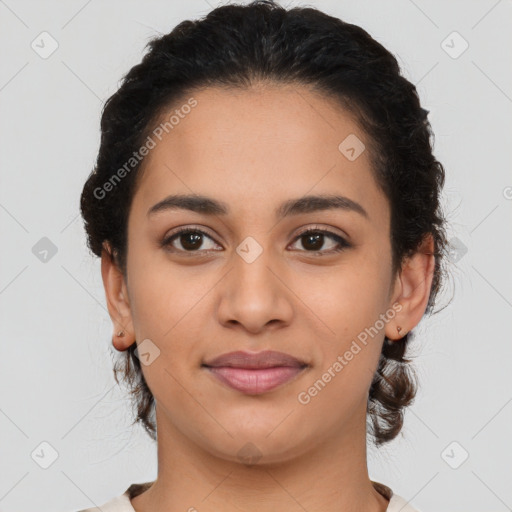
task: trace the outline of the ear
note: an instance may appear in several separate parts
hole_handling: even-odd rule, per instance
[[[386,326],[385,335],[391,340],[398,340],[414,328],[420,321],[423,316],[427,306],[433,278],[435,265],[434,246],[433,235],[429,233],[412,256],[406,259],[396,278],[391,304],[400,303],[402,308]],[[396,327],[401,327],[400,333]]]
[[[123,274],[114,261],[109,243],[104,241],[101,259],[101,273],[106,296],[108,310],[114,327],[113,345],[117,350],[122,351],[127,350],[134,341],[133,324],[127,289]],[[124,331],[124,336],[120,337],[116,335],[120,331]]]

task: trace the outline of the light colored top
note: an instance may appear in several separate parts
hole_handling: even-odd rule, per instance
[[[95,507],[77,511],[80,512],[136,512],[131,503],[131,499],[148,489],[154,483],[152,482],[137,483],[131,484],[123,494],[112,499],[104,504],[99,508]],[[389,500],[389,503],[386,512],[422,512],[413,507],[403,498],[395,493],[387,486],[379,482],[371,481],[377,491]]]

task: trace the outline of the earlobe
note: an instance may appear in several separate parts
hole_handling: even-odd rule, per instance
[[[419,323],[425,312],[430,294],[435,265],[434,244],[432,234],[428,234],[420,245],[417,251],[405,261],[397,277],[396,291],[394,302],[400,303],[401,308],[392,321],[386,327],[386,337],[391,340],[401,339]]]
[[[125,331],[121,329],[112,337],[112,344],[116,350],[120,351],[124,351],[128,349],[132,345],[135,340],[127,336],[126,335]]]
[[[118,267],[115,262],[108,242],[104,242],[101,258],[101,270],[107,305],[110,317],[113,323],[114,333],[112,340],[113,345],[118,351],[123,351],[129,348],[134,342],[134,337],[132,331],[132,321],[131,312],[126,285],[124,281],[124,277],[121,271]]]

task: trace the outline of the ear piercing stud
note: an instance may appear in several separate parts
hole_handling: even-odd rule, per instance
[[[402,330],[403,329],[399,326],[397,326],[397,331],[399,335],[400,335],[400,334]],[[406,335],[407,333],[408,332],[404,332],[404,335],[403,333],[402,337]]]

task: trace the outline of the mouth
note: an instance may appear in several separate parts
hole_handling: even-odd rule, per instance
[[[310,366],[306,362],[285,353],[273,351],[266,351],[255,353],[238,351],[225,354],[204,363],[202,367],[218,380],[231,388],[246,394],[260,394],[268,392],[288,382],[301,373]]]

